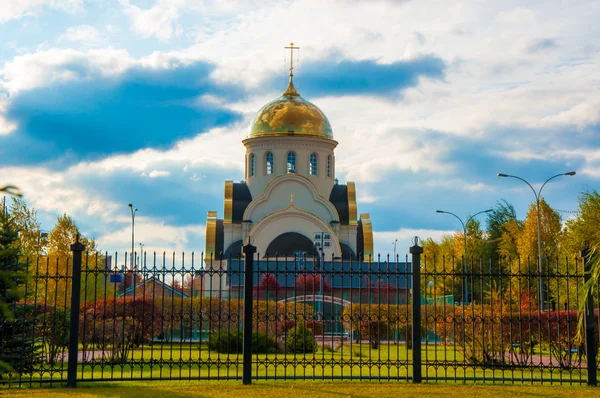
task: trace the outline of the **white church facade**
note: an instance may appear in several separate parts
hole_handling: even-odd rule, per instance
[[[289,85],[280,97],[268,103],[259,110],[250,127],[248,136],[242,142],[246,149],[245,160],[245,178],[242,182],[224,181],[224,209],[221,218],[216,211],[208,211],[206,227],[205,266],[209,270],[215,261],[219,261],[219,267],[226,267],[226,262],[233,258],[240,258],[243,246],[250,243],[256,247],[259,258],[290,256],[300,253],[311,255],[322,252],[326,259],[351,259],[369,261],[373,255],[373,233],[369,214],[357,214],[356,188],[354,183],[339,184],[336,178],[336,163],[335,152],[338,142],[334,140],[331,126],[326,116],[318,107],[301,97],[294,87],[291,67]]]

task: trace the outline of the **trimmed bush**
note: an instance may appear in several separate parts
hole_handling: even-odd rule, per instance
[[[210,350],[215,351],[219,353],[241,353],[243,349],[243,334],[237,331],[229,331],[222,329],[215,332],[210,333],[209,337],[208,346]]]
[[[237,331],[229,331],[221,329],[220,331],[214,332],[209,335],[209,349],[220,353],[238,354],[243,352],[243,333]],[[277,351],[275,339],[263,333],[254,331],[252,335],[252,352],[256,354],[263,354]]]
[[[299,322],[297,326],[290,330],[287,336],[286,342],[286,346],[289,352],[296,353],[312,353],[316,352],[317,348],[316,340],[313,335],[312,330],[307,327],[304,322]]]
[[[255,353],[263,354],[276,352],[277,348],[275,339],[267,334],[259,332],[254,332],[252,338],[252,352]]]

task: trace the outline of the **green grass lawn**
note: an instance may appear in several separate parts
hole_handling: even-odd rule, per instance
[[[392,382],[323,382],[316,381],[294,382],[257,382],[250,386],[244,386],[239,382],[171,382],[136,382],[80,383],[77,389],[56,388],[0,390],[0,396],[36,398],[55,397],[79,397],[83,398],[104,397],[160,398],[171,397],[242,397],[246,398],[263,397],[317,397],[410,397],[417,396],[440,397],[475,397],[479,398],[513,396],[546,397],[597,397],[600,393],[597,389],[577,386],[537,385],[490,385],[451,383],[428,383],[420,385]]]
[[[278,353],[253,355],[253,377],[264,380],[275,378],[300,379],[304,378],[333,379],[375,379],[410,380],[412,372],[410,362],[412,351],[402,344],[383,345],[378,349],[372,349],[366,344],[347,344],[342,348],[331,351],[319,351],[313,354],[292,354]],[[157,344],[136,349],[130,354],[128,364],[107,364],[100,361],[79,366],[78,378],[82,380],[173,379],[239,379],[242,375],[242,354],[221,354],[208,351],[205,345],[189,344]],[[546,369],[541,367],[523,368],[488,369],[464,365],[462,352],[451,346],[427,345],[422,352],[423,361],[422,374],[432,381],[441,380],[491,382],[510,383],[511,378],[528,382],[532,379],[550,379],[569,384],[585,383],[586,371],[575,368],[570,370]],[[44,372],[24,377],[23,385],[36,384],[36,380],[66,380],[66,365],[62,368],[47,368]]]

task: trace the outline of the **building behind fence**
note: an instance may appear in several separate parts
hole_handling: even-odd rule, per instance
[[[0,383],[23,386],[58,384],[76,385],[77,381],[208,379],[253,381],[259,379],[313,379],[422,380],[571,383],[596,385],[598,350],[598,297],[587,296],[581,331],[577,309],[586,275],[583,258],[548,261],[542,275],[530,271],[527,262],[508,268],[499,263],[472,260],[461,274],[445,266],[455,260],[422,258],[422,248],[413,245],[409,258],[372,261],[353,258],[322,258],[309,256],[266,256],[253,252],[253,246],[246,246],[242,257],[214,260],[210,267],[204,267],[211,257],[144,255],[139,267],[125,270],[107,267],[105,256],[87,256],[81,244],[74,244],[72,259],[26,258],[29,279],[23,289],[25,300],[11,307],[16,319],[2,318],[0,329],[0,358],[13,366],[12,371],[0,373]],[[536,289],[541,283],[548,301],[540,306]]]

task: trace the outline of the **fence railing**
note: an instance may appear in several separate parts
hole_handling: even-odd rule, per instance
[[[514,259],[490,260],[423,257],[420,246],[412,246],[409,257],[367,259],[264,255],[247,245],[238,257],[150,254],[123,256],[125,266],[116,266],[119,257],[84,253],[82,245],[75,243],[72,258],[20,259],[25,263],[29,277],[23,288],[21,301],[10,306],[15,319],[0,318],[0,360],[11,366],[12,371],[0,371],[0,383],[15,385],[65,384],[74,388],[78,381],[135,380],[240,380],[246,384],[258,379],[348,379],[421,381],[426,380],[597,384],[599,319],[597,292],[581,298],[587,264],[582,257],[570,259],[545,259],[541,275],[536,261]],[[578,305],[583,298],[587,306],[580,329]],[[543,285],[546,302],[538,303],[539,287]],[[125,262],[133,256],[135,267]]]

